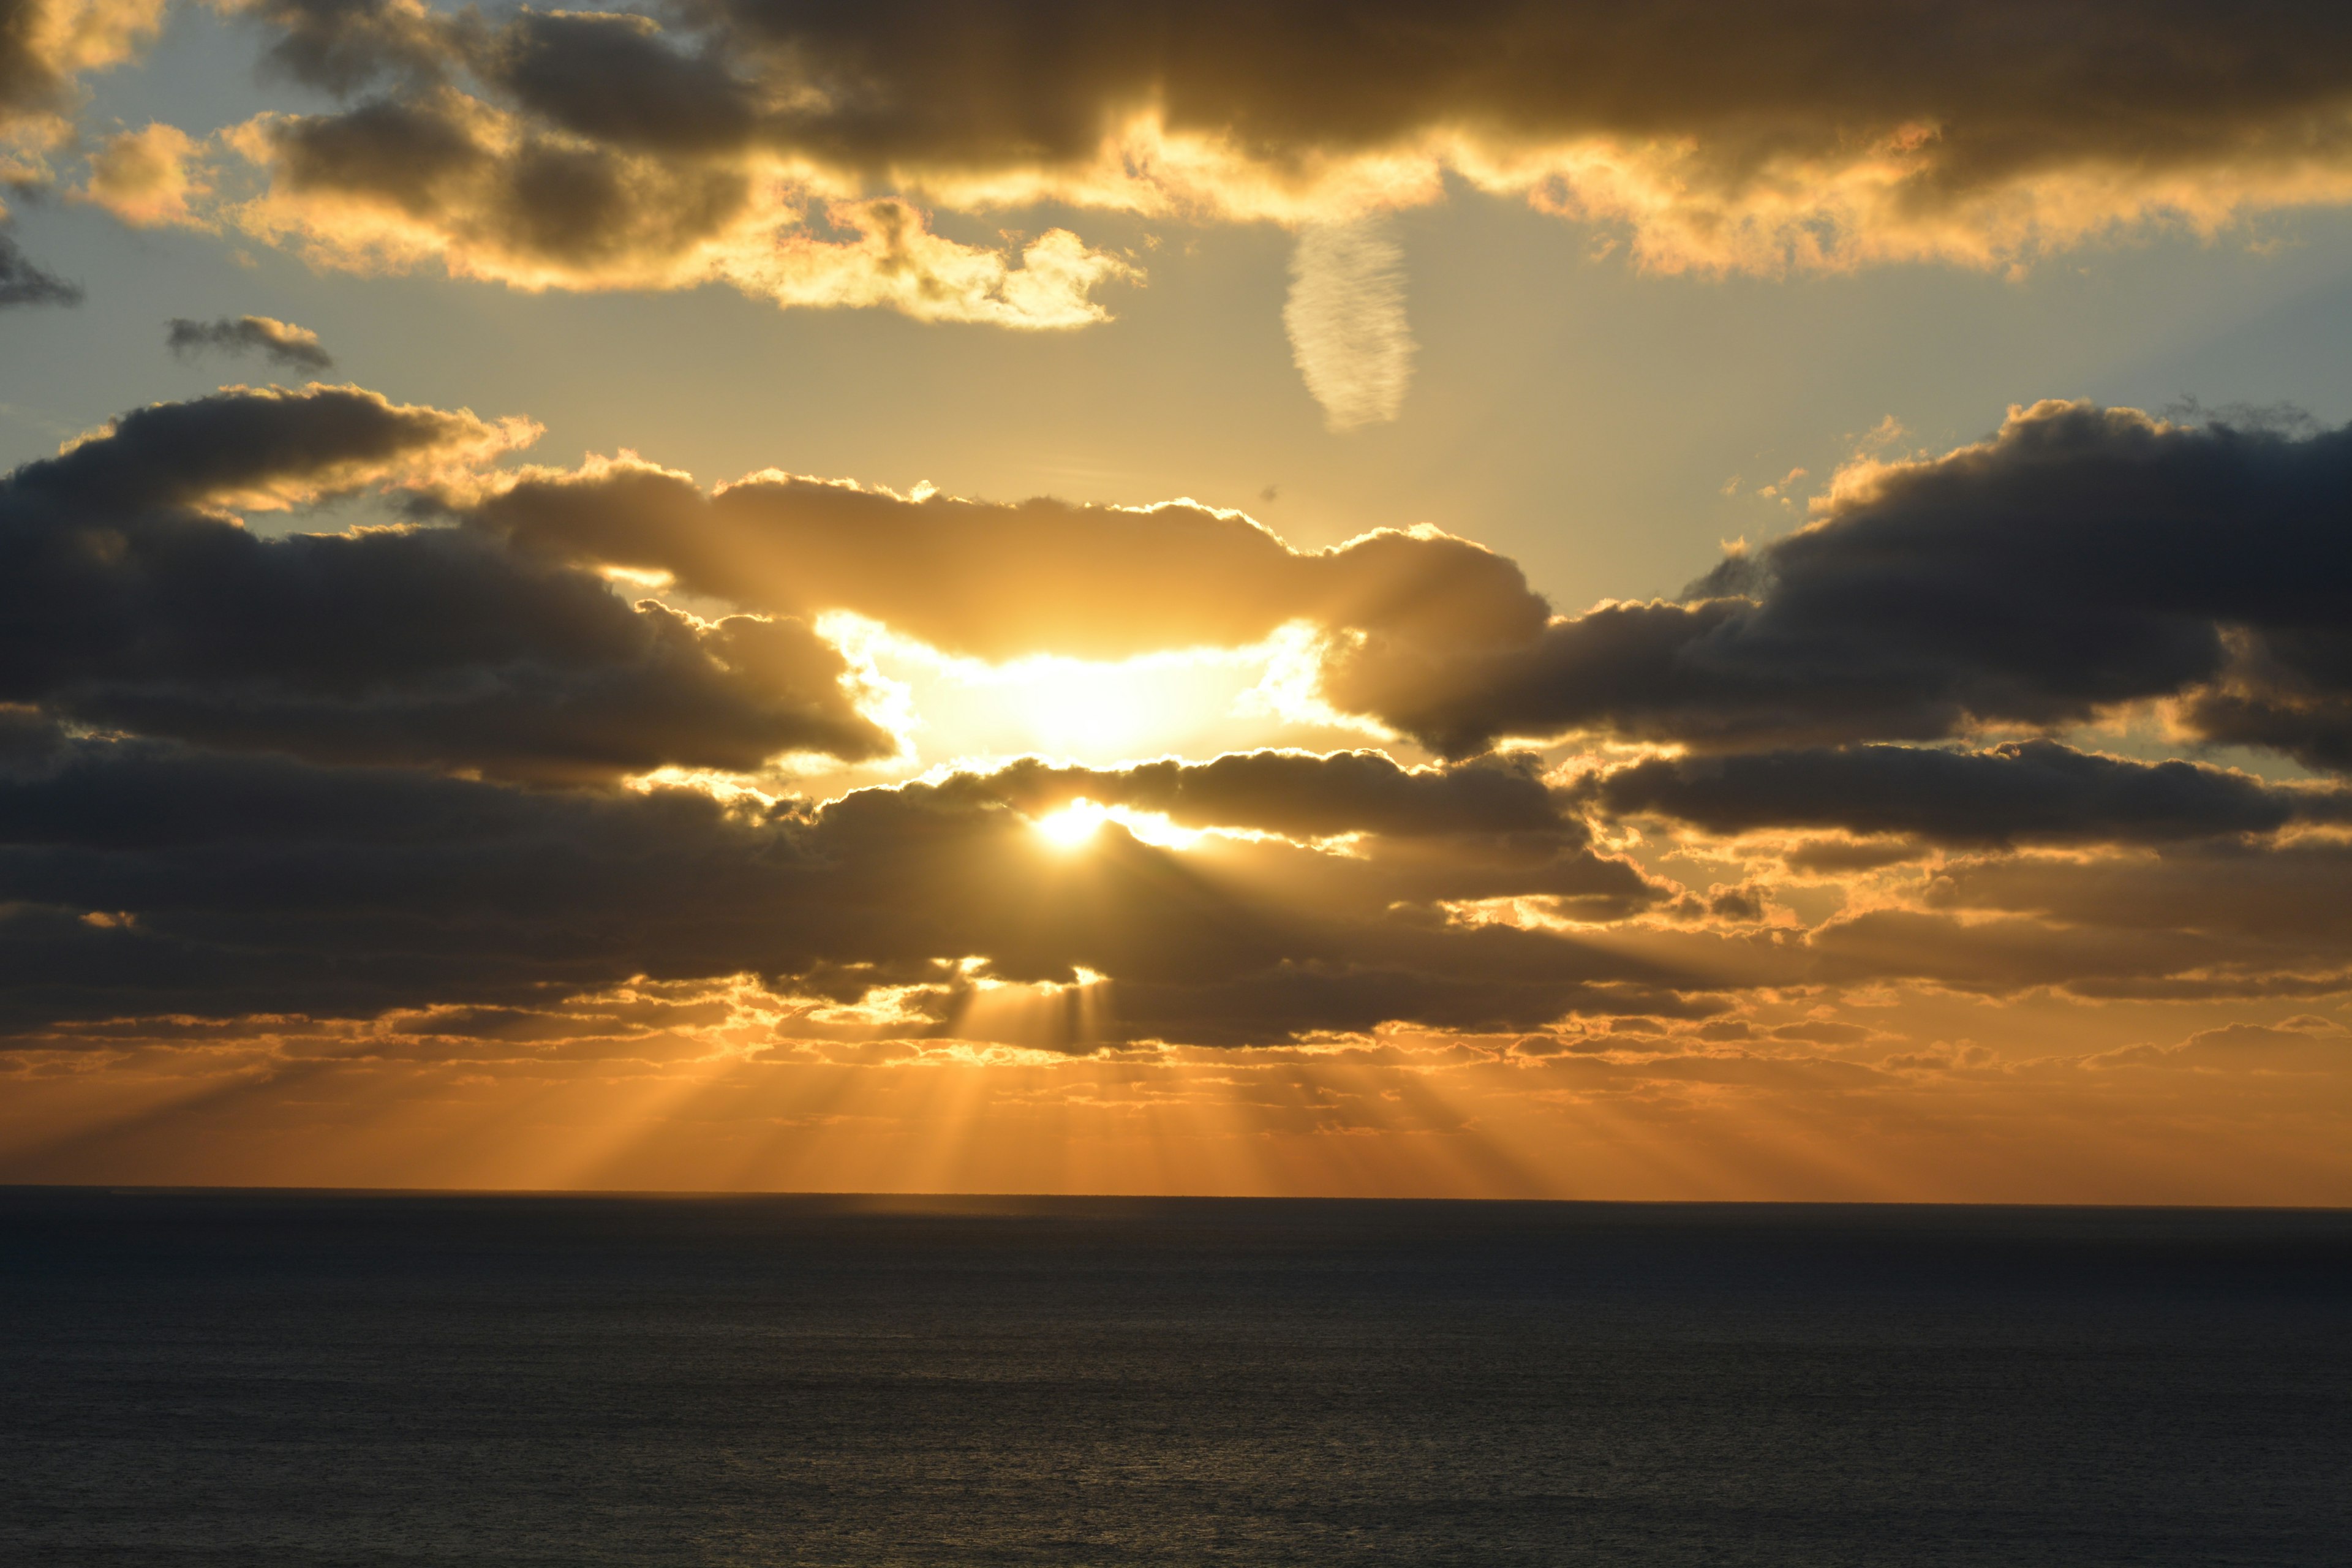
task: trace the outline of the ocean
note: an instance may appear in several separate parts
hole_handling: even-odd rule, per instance
[[[1220,1200],[527,1196],[0,1189],[0,1562],[19,1565],[530,1564],[2339,1564],[2352,1562],[2352,1212]]]

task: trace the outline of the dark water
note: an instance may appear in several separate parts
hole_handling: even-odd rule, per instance
[[[23,1564],[726,1563],[2272,1564],[2352,1563],[2352,1213],[1078,1201],[916,1204],[845,1200],[146,1194],[0,1190],[0,1561]]]

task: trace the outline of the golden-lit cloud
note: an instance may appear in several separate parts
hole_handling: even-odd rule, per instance
[[[90,159],[88,179],[76,194],[133,227],[186,226],[201,222],[190,204],[209,193],[202,173],[193,166],[201,153],[197,142],[184,132],[168,124],[153,123],[141,131],[121,132],[106,139]]]
[[[78,107],[78,77],[128,61],[160,28],[166,0],[12,0],[0,13],[0,174],[16,180],[38,179],[47,172],[41,154],[70,137],[72,111]]]
[[[268,38],[263,68],[335,102],[192,132],[161,123],[101,140],[75,191],[137,226],[188,226],[288,248],[322,269],[371,273],[429,268],[524,289],[665,291],[720,283],[785,308],[886,309],[922,321],[1056,331],[1109,320],[1117,286],[1145,280],[1139,255],[1082,236],[1089,214],[1170,224],[1275,224],[1297,233],[1285,324],[1297,367],[1334,432],[1398,418],[1415,363],[1403,261],[1387,218],[1469,191],[1591,227],[1594,248],[1659,274],[1779,276],[1921,262],[2015,270],[2081,246],[2168,229],[2209,237],[2270,212],[2352,200],[2352,42],[2335,17],[2305,8],[2077,7],[2059,31],[2027,0],[1969,6],[1800,0],[1690,26],[1679,12],[1486,3],[1431,13],[1404,0],[1349,8],[1103,4],[878,5],[821,14],[719,0],[649,16],[524,10],[499,19],[412,0],[223,0]],[[119,61],[156,24],[162,0],[24,0],[0,66],[0,119],[16,110],[18,178],[50,178],[45,148],[71,143],[72,73]],[[64,302],[72,288],[12,258],[0,300]]]
[[[266,194],[221,207],[218,218],[254,237],[291,247],[319,267],[358,271],[403,270],[436,261],[451,274],[527,289],[670,289],[719,280],[783,306],[887,307],[923,321],[978,322],[1023,329],[1066,329],[1108,319],[1093,294],[1100,284],[1135,275],[1129,264],[1055,228],[1021,246],[968,246],[933,232],[921,210],[897,198],[828,199],[784,165],[764,159],[739,164],[688,163],[532,132],[513,116],[452,91],[410,103],[374,102],[334,119],[262,118],[227,132],[227,143],[265,174]]]
[[[2222,16],[2190,6],[2077,13],[2062,37],[2030,5],[1790,4],[1690,27],[1674,12],[1632,17],[1599,5],[1357,6],[1343,17],[1284,6],[978,5],[944,17],[932,7],[884,5],[823,16],[721,3],[693,8],[667,29],[642,16],[526,12],[501,26],[390,1],[345,8],[259,0],[247,8],[279,30],[274,62],[320,88],[390,92],[346,114],[290,121],[275,132],[278,188],[297,192],[340,147],[349,188],[406,203],[409,245],[446,250],[487,276],[533,277],[508,229],[538,215],[541,282],[565,281],[552,253],[613,257],[623,237],[646,279],[711,243],[697,213],[742,201],[763,166],[838,196],[899,195],[972,213],[1055,203],[1196,220],[1276,223],[1311,230],[1441,198],[1450,180],[1622,232],[1638,264],[1664,270],[1777,272],[1925,259],[2000,267],[2151,222],[2209,232],[2254,212],[2352,198],[2352,89],[2339,24],[2305,9]],[[361,149],[428,145],[435,159],[489,148],[472,197],[440,197]],[[556,190],[600,183],[614,232],[548,226]],[[1328,281],[1337,258],[1307,268]]]
[[[859,710],[859,696],[842,654],[798,620],[740,616],[710,620],[619,596],[602,575],[518,559],[459,530],[394,527],[261,539],[236,514],[286,510],[365,487],[408,483],[462,492],[483,464],[537,437],[530,421],[397,404],[354,386],[226,390],[199,400],[138,409],[0,480],[0,547],[7,566],[5,635],[11,673],[0,699],[41,702],[80,721],[227,748],[287,751],[329,762],[442,766],[549,782],[606,781],[669,765],[750,770],[793,752],[867,760],[893,753],[897,742]]]
[[[160,29],[166,0],[0,0],[0,186],[37,191],[55,182],[57,155],[71,150],[82,99],[79,77],[124,63]],[[79,301],[80,289],[25,258],[12,235],[0,226],[0,310],[21,305],[70,305]],[[168,175],[150,181],[150,201],[170,202]],[[116,160],[128,178],[136,156]],[[5,201],[0,201],[0,225],[11,216]],[[169,154],[170,144],[158,143],[154,151]]]
[[[761,611],[800,615],[841,610],[869,617],[943,651],[999,661],[1038,653],[1108,660],[1165,649],[1257,645],[1294,619],[1331,626],[1367,627],[1450,646],[1496,637],[1540,635],[1547,606],[1508,559],[1435,529],[1375,531],[1326,552],[1298,552],[1247,516],[1181,500],[1141,508],[1076,506],[1046,498],[1008,504],[932,494],[907,498],[884,489],[768,471],[703,494],[688,476],[625,458],[591,462],[575,471],[535,469],[465,512],[471,523],[559,559],[660,572],[682,589]]]

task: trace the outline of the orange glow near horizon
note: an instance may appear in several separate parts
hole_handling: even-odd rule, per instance
[[[1806,1058],[1683,1040],[1628,1039],[1624,1047],[1527,1056],[1512,1039],[1407,1033],[1278,1048],[1110,1047],[1088,1040],[1117,1008],[1117,984],[1083,971],[1070,985],[984,983],[972,987],[956,1028],[1030,1047],[962,1041],[771,1042],[735,1027],[698,1038],[655,1037],[605,1060],[537,1053],[474,1064],[416,1062],[350,1039],[325,1052],[141,1052],[107,1071],[20,1072],[0,1114],[0,1180],[523,1189],[2033,1202],[2352,1203],[2334,1132],[2347,1109],[2336,1078],[2288,1074],[2218,1089],[2207,1074],[2020,1060],[1977,1070],[1845,1069],[1843,1083]],[[1998,1148],[1977,1131],[1988,1117],[2014,1131]]]

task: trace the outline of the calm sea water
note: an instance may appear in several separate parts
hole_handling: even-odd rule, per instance
[[[841,1563],[2318,1564],[2352,1563],[2352,1213],[1162,1201],[936,1201],[148,1194],[0,1190],[0,1561],[20,1564]]]

